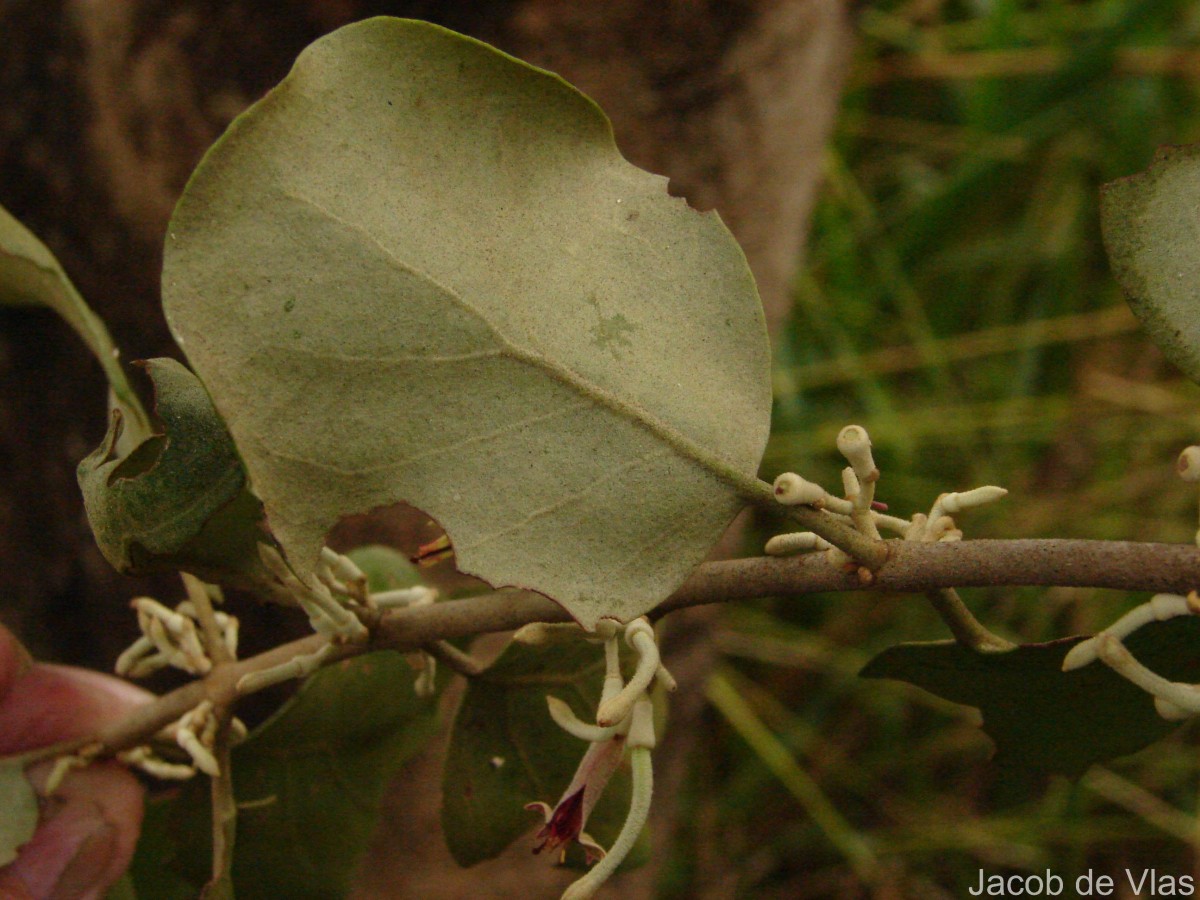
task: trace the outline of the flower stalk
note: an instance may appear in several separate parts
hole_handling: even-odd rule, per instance
[[[620,665],[619,632],[612,623],[605,623],[597,630],[604,643],[606,672],[595,724],[581,721],[563,700],[547,696],[548,710],[556,723],[571,735],[589,742],[589,746],[567,790],[554,808],[542,802],[529,803],[526,808],[542,813],[546,823],[536,836],[535,854],[546,849],[564,848],[573,841],[584,847],[588,863],[596,865],[564,892],[563,899],[580,900],[591,896],[614,873],[630,852],[648,819],[653,783],[651,752],[656,742],[652,701],[648,692],[655,681],[668,691],[675,688],[675,680],[663,667],[652,627],[644,616],[624,627],[625,642],[639,655],[636,669],[628,684],[624,683]],[[614,772],[629,750],[633,776],[630,808],[621,830],[607,852],[584,830],[589,816]],[[528,629],[521,639],[539,641],[558,636],[558,630]]]

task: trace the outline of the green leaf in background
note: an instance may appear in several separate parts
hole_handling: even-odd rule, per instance
[[[139,435],[149,434],[149,421],[136,394],[130,386],[118,361],[116,348],[104,324],[89,308],[49,249],[5,209],[0,205],[0,305],[44,305],[56,311],[79,335],[98,360],[121,407],[131,420],[127,425]]]
[[[400,654],[385,650],[336,664],[307,679],[293,699],[233,751],[235,794],[239,807],[233,875],[237,896],[249,898],[326,898],[346,895],[350,877],[374,830],[385,790],[398,768],[425,745],[436,727],[436,700],[417,698],[412,689],[414,674]],[[133,873],[139,896],[160,897],[154,891],[183,879],[197,890],[209,880],[211,826],[207,779],[199,777],[162,805],[151,804],[153,846],[139,845]]]
[[[1064,674],[1060,669],[1065,654],[1083,638],[1073,637],[1048,643],[1023,645],[1009,651],[980,653],[950,641],[895,645],[870,661],[860,674],[869,678],[890,678],[914,684],[944,699],[980,708],[984,729],[996,744],[996,763],[1077,776],[1093,764],[1135,752],[1172,733],[1180,724],[1159,717],[1150,696],[1100,662]],[[1200,681],[1200,660],[1194,651],[1200,640],[1200,620],[1183,617],[1144,626],[1124,642],[1142,663],[1169,680],[1193,683]]]
[[[198,784],[175,788],[166,793],[147,797],[141,834],[120,894],[111,889],[105,900],[125,900],[130,897],[146,900],[194,900],[210,876],[211,860],[201,860],[200,855],[208,850],[211,844],[211,820],[207,779],[202,779]],[[202,841],[201,847],[182,850],[188,840]]]
[[[104,900],[138,900],[138,895],[134,885],[133,877],[128,872],[108,889],[104,896]],[[170,900],[170,896],[156,894],[152,895],[163,900]]]
[[[350,25],[308,47],[284,82],[237,120],[198,166],[172,219],[165,251],[164,304],[170,326],[233,435],[275,533],[298,572],[311,571],[326,532],[341,516],[404,500],[435,517],[453,539],[459,569],[491,582],[537,590],[559,602],[587,628],[606,615],[628,621],[656,605],[688,575],[752,492],[770,421],[769,351],[760,304],[742,252],[715,213],[700,214],[666,193],[667,180],[636,169],[619,155],[607,119],[593,103],[565,82],[480,43],[427,23],[381,18]]]
[[[346,554],[367,577],[369,591],[375,593],[412,587],[422,584],[423,579],[416,566],[412,564],[406,556],[390,547],[382,545],[368,545],[353,549]]]
[[[568,703],[582,720],[593,719],[603,683],[604,659],[602,646],[581,642],[543,647],[512,643],[484,674],[470,680],[455,720],[443,773],[443,829],[450,852],[461,866],[469,866],[498,855],[517,838],[544,823],[537,814],[524,809],[525,804],[540,800],[553,807],[567,788],[588,745],[560,729],[549,716],[546,699],[549,693]],[[624,820],[632,790],[627,763],[615,773],[585,827],[604,847],[612,843]],[[624,865],[640,865],[649,853],[648,832],[644,832],[639,846]],[[570,864],[582,865],[583,854],[574,846],[567,857]]]
[[[231,439],[202,386],[193,374],[173,359],[155,359],[144,364],[154,387],[156,413],[160,423],[157,432],[123,456],[116,450],[124,420],[115,416],[103,443],[80,463],[77,474],[89,520],[101,552],[119,572],[136,574],[184,569],[219,583],[265,589],[273,581],[258,557],[257,542],[268,539],[263,529],[261,504],[249,493],[244,472]]]
[[[1200,145],[1160,148],[1147,172],[1106,184],[1100,197],[1104,240],[1112,268],[1142,326],[1166,356],[1192,380],[1200,383],[1200,221],[1195,213],[1200,206]]]
[[[18,849],[32,838],[38,822],[38,804],[35,791],[26,778],[23,764],[17,760],[0,763],[0,833],[0,866],[8,865],[16,858]]]

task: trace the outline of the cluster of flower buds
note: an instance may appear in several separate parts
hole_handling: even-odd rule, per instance
[[[205,675],[212,670],[215,658],[236,659],[239,625],[237,618],[212,608],[223,599],[218,589],[187,573],[181,573],[187,598],[172,609],[149,597],[136,598],[131,604],[137,613],[141,636],[118,658],[115,668],[118,674],[132,678],[143,677],[165,667],[173,667],[193,675]],[[167,779],[187,779],[200,770],[215,777],[220,772],[213,749],[218,729],[218,720],[211,701],[205,699],[159,736],[176,744],[190,756],[191,764],[175,763],[161,758],[150,745],[135,746],[118,754],[119,759],[157,777]],[[80,763],[80,758],[68,756],[58,759],[52,778],[57,781],[71,767]],[[239,741],[246,733],[244,725],[234,717],[230,725],[232,738]],[[211,632],[203,627],[203,616],[210,616]],[[209,644],[212,638],[219,642],[219,648]]]
[[[1007,490],[996,486],[984,486],[967,491],[944,493],[937,498],[927,515],[919,513],[913,515],[908,530],[904,533],[905,540],[932,542],[962,540],[962,533],[952,517],[970,509],[994,502],[1007,495]]]
[[[965,510],[996,501],[1008,492],[1001,487],[986,486],[959,493],[945,493],[938,497],[928,515],[919,512],[909,520],[886,514],[887,507],[875,499],[875,490],[881,474],[872,456],[870,437],[865,429],[855,424],[842,429],[837,438],[837,447],[849,464],[842,472],[843,496],[833,496],[819,485],[790,472],[779,475],[774,482],[774,494],[779,503],[790,506],[805,505],[843,520],[869,538],[880,539],[880,528],[902,536],[905,540],[944,541],[961,539],[962,534],[951,517]],[[769,555],[788,555],[799,552],[825,551],[833,563],[847,563],[846,555],[813,532],[796,532],[771,537],[764,550]]]
[[[382,609],[430,604],[436,599],[436,591],[425,586],[375,593],[369,591],[367,577],[350,558],[323,547],[317,571],[304,582],[297,576],[275,548],[260,543],[260,555],[265,565],[306,613],[315,632],[331,639],[312,653],[296,657],[272,668],[247,674],[239,681],[238,688],[241,693],[249,693],[283,681],[305,677],[318,669],[332,654],[337,643],[367,640],[369,633],[359,614],[375,613]],[[437,661],[426,653],[419,653],[409,656],[417,672],[416,689],[421,696],[433,695]]]
[[[201,602],[207,606],[221,597],[218,589],[207,585],[188,573],[181,573],[188,598],[172,609],[149,597],[137,597],[131,603],[137,614],[141,636],[119,656],[115,666],[117,674],[131,678],[141,678],[167,666],[195,675],[206,675],[212,668],[212,648],[206,647],[204,631],[199,627],[199,612]],[[238,619],[216,610],[213,614],[228,656],[236,656],[238,637]],[[201,592],[207,594],[207,600],[200,596]]]

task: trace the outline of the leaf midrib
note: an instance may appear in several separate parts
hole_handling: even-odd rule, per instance
[[[307,206],[329,221],[354,233],[372,245],[396,268],[429,284],[486,327],[500,346],[502,353],[517,362],[532,366],[585,398],[646,430],[654,437],[670,446],[678,455],[708,471],[732,489],[747,502],[760,502],[764,499],[773,500],[771,487],[754,476],[743,472],[730,462],[711,452],[678,429],[637,404],[626,400],[540,353],[519,346],[482,312],[457,291],[423,270],[418,269],[398,257],[363,226],[346,220],[318,201],[288,189],[282,189],[283,195]]]

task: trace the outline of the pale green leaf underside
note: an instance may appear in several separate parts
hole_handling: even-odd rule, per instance
[[[1165,355],[1191,379],[1200,383],[1200,145],[1161,148],[1147,172],[1105,185],[1102,194],[1102,219],[1105,243],[1113,270],[1140,322]]]
[[[312,567],[325,532],[342,516],[404,499],[439,520],[452,539],[460,568],[494,583],[535,589],[557,600],[587,627],[605,615],[627,620],[653,607],[687,576],[750,494],[769,427],[769,355],[761,309],[743,254],[715,214],[699,214],[666,193],[666,181],[629,165],[616,150],[607,120],[594,105],[562,80],[439,27],[406,20],[374,19],[344,28],[306,49],[285,81],[233,125],[195,173],[169,227],[163,299],[172,329],[229,425],[274,532],[299,571]]]
[[[116,348],[104,324],[89,308],[49,249],[31,232],[0,205],[0,305],[44,305],[54,310],[76,331],[101,364],[113,390],[123,407],[127,416],[133,419],[131,426],[143,434],[148,433],[148,421],[137,397],[129,385],[117,360]]]
[[[18,762],[7,762],[0,765],[0,835],[0,866],[5,866],[14,860],[20,847],[32,838],[38,822],[38,805],[35,793],[24,774],[24,766]]]

